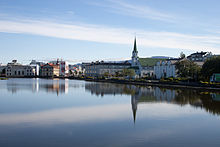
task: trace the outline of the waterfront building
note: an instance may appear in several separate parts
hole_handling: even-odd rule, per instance
[[[30,64],[31,67],[34,68],[35,72],[35,76],[39,76],[40,74],[40,68],[38,64]]]
[[[212,57],[212,53],[210,52],[205,52],[201,51],[203,52],[197,52],[192,54],[188,56],[187,57],[188,60],[195,62],[203,62],[207,59]]]
[[[59,65],[56,65],[55,63],[55,65],[51,63],[48,63],[42,66],[41,67],[41,76],[44,77],[58,77],[59,76],[59,72],[60,70]]]
[[[69,66],[68,62],[64,61],[60,60],[62,61],[59,61],[59,66],[60,70],[59,68],[60,72],[59,70],[59,75],[62,77],[68,76],[69,74]]]
[[[127,62],[129,61],[119,62],[108,62],[100,61],[102,62],[96,61],[98,62],[93,62],[89,64],[84,64],[85,70],[85,76],[96,77],[101,77],[105,75],[107,75],[111,76],[112,75],[116,75],[118,71],[119,72],[123,71],[123,69],[127,69],[127,68],[131,67],[131,63]]]
[[[56,61],[50,61],[49,63],[53,64],[54,65],[58,65],[59,67],[59,76],[64,77],[69,75],[69,66],[68,62],[61,60],[61,62],[58,58]]]
[[[6,65],[4,65],[0,64],[0,76],[6,76]]]
[[[70,71],[69,75],[73,76],[77,76],[75,77],[80,76],[84,75],[85,69],[85,67],[84,69],[82,64],[76,64],[74,65],[69,65],[69,71]]]
[[[170,60],[162,61],[157,62],[155,66],[154,67],[154,74],[156,78],[156,79],[167,78],[172,77],[176,77],[176,70],[175,63],[180,59],[168,59]]]
[[[36,76],[36,73],[35,68],[31,67],[33,66],[28,65],[24,65],[17,63],[17,60],[13,60],[12,62],[7,64],[5,71],[6,73],[6,77],[32,77]]]
[[[140,62],[142,68],[141,73],[141,77],[153,77],[154,75],[154,66],[155,66],[157,62],[162,61],[166,60],[165,59],[159,58],[139,58],[139,62]]]

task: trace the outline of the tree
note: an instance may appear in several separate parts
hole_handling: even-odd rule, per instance
[[[187,77],[192,78],[198,80],[198,77],[201,70],[201,67],[196,64],[193,62],[189,60],[182,60],[176,63],[176,67],[178,72],[177,72],[180,77],[185,77],[189,78]]]
[[[123,76],[126,76],[131,77],[135,76],[135,70],[133,69],[123,69],[123,73],[122,71]]]
[[[205,80],[209,80],[210,76],[211,76],[215,73],[220,73],[220,56],[216,57],[214,57],[207,60],[205,62],[202,67],[202,68],[201,72],[203,77]]]
[[[182,59],[185,58],[185,55],[182,51],[180,54],[180,58]]]
[[[104,75],[105,78],[108,78],[110,76],[109,72],[105,72]]]

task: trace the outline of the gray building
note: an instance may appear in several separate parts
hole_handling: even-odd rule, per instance
[[[212,53],[210,52],[205,52],[201,51],[203,52],[197,52],[192,54],[188,56],[187,57],[188,60],[195,62],[203,62],[207,59],[212,57]]]
[[[13,60],[10,64],[9,62],[8,65],[6,67],[6,77],[32,77],[36,75],[35,68],[31,67],[33,66],[28,65],[24,65],[17,63],[17,60]]]
[[[5,72],[6,68],[6,65],[0,65],[0,76],[5,76],[6,70]]]
[[[89,64],[84,64],[85,70],[85,76],[96,77],[100,77],[105,75],[106,74],[110,75],[114,75],[118,72],[122,71],[122,70],[130,67],[131,65],[132,64],[127,61],[119,63],[121,62],[108,62],[100,61],[102,62],[96,61],[98,62],[93,62]]]

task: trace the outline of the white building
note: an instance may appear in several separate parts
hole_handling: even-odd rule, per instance
[[[64,76],[62,77],[67,76],[68,76],[69,72],[69,64],[65,61],[60,61],[59,64],[60,70],[59,74],[60,72],[60,76]]]
[[[64,76],[68,76],[69,72],[69,66],[68,62],[64,61],[61,60],[60,62],[58,58],[57,61],[51,61],[48,63],[52,63],[54,65],[59,65],[59,76],[64,77]]]
[[[31,67],[34,68],[35,72],[35,76],[39,76],[40,74],[40,69],[38,64],[30,64]]]
[[[154,74],[156,77],[156,79],[167,78],[172,77],[176,77],[176,68],[174,63],[178,60],[166,60],[168,61],[163,61],[157,62],[155,66],[154,67]]]
[[[32,77],[36,76],[35,68],[31,67],[33,66],[27,65],[22,65],[16,62],[18,61],[14,60],[13,59],[12,63],[8,63],[8,65],[6,67],[6,77]]]

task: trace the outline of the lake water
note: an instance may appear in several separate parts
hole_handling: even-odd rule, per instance
[[[42,79],[10,79],[0,81],[0,147],[12,147],[16,146],[29,147],[47,147],[66,146],[70,147],[77,146],[108,146],[112,147],[121,146],[145,146],[155,147],[159,146],[168,147],[173,146],[177,147],[181,146],[186,147],[194,146],[203,147],[213,146],[220,147],[220,94],[203,91],[190,90],[184,89],[169,89],[154,87],[141,87],[130,85],[103,83],[90,82],[71,80],[60,80],[56,79],[52,80]]]

